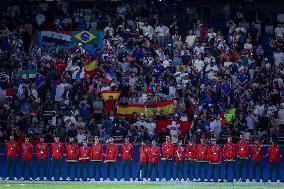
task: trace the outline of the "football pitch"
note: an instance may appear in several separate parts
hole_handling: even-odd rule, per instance
[[[284,189],[284,186],[280,186],[258,185],[229,185],[231,184],[225,185],[181,185],[167,184],[169,185],[161,184],[137,184],[139,185],[133,184],[0,184],[0,188],[3,189]]]

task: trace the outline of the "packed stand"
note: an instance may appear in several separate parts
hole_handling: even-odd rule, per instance
[[[204,24],[204,15],[198,14],[198,9],[183,1],[177,5],[151,1],[140,1],[129,3],[110,2],[106,5],[103,1],[98,1],[90,8],[74,8],[75,6],[64,1],[56,4],[40,3],[30,7],[15,5],[9,7],[7,11],[2,13],[1,56],[0,89],[6,92],[6,98],[1,99],[0,126],[0,142],[4,142],[12,134],[18,142],[23,142],[26,135],[36,139],[43,135],[46,142],[51,143],[56,135],[63,143],[72,137],[80,143],[85,140],[92,141],[94,136],[99,136],[101,141],[106,142],[111,135],[119,144],[127,135],[132,143],[149,142],[155,139],[160,143],[164,142],[167,135],[171,135],[172,141],[178,141],[180,131],[175,131],[175,127],[170,131],[164,129],[156,136],[156,119],[192,121],[192,125],[184,140],[192,138],[198,143],[202,138],[209,139],[214,137],[220,141],[230,135],[236,141],[240,133],[244,134],[245,139],[252,141],[257,137],[264,143],[268,143],[272,137],[276,137],[283,132],[284,116],[283,91],[284,58],[283,47],[283,25],[270,15],[265,17],[254,15],[244,14],[244,8],[240,7],[234,9],[227,5],[224,8],[224,22],[227,28],[211,28],[210,23]],[[104,39],[103,48],[88,52],[83,44],[70,48],[60,48],[54,44],[46,46],[36,46],[35,31],[44,30],[62,31],[71,29],[76,30],[104,30]],[[116,109],[117,104],[149,104],[174,98],[175,112],[167,116],[162,112],[157,112],[151,117],[135,114],[131,117],[117,116]],[[96,73],[90,77],[76,77],[82,71],[89,56],[98,60],[98,67]],[[103,100],[99,93],[105,90],[121,91],[118,101],[114,99]],[[18,70],[36,68],[37,74],[20,74]],[[211,130],[212,124],[223,125],[217,132]],[[224,116],[232,115],[231,119]]]

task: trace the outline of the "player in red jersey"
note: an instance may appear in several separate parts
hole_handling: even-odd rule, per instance
[[[180,181],[178,180],[184,181],[184,169],[185,153],[185,149],[182,145],[182,141],[179,141],[178,145],[175,149],[175,153],[176,169],[176,181]],[[181,172],[181,176],[180,174]]]
[[[48,173],[47,172],[47,160],[48,146],[45,142],[44,144],[44,138],[42,137],[40,137],[40,141],[36,146],[37,165],[37,176],[36,180],[39,181],[40,179],[40,173],[41,167],[43,170],[43,176],[44,174],[43,180],[46,181],[47,181],[47,177],[46,179]]]
[[[24,177],[26,169],[28,166],[30,180],[32,181],[33,180],[32,165],[32,161],[33,147],[31,143],[29,141],[29,137],[28,139],[26,136],[25,141],[22,145],[21,144],[20,151],[22,155],[22,167],[21,176],[20,180],[24,180]]]
[[[107,166],[107,179],[105,180],[109,181],[110,179],[110,168],[112,167],[114,170],[114,180],[117,181],[117,169],[116,160],[118,156],[118,149],[117,145],[112,141],[114,141],[112,137],[109,139],[109,143],[106,146],[106,153],[105,162]]]
[[[228,170],[230,166],[232,169],[233,177],[233,181],[236,182],[235,164],[236,152],[236,145],[232,143],[232,138],[230,135],[227,140],[229,141],[224,145],[223,151],[224,157],[225,168],[224,181],[225,182],[227,182],[228,176]]]
[[[192,139],[189,139],[185,149],[185,159],[187,163],[187,181],[191,180],[190,179],[190,175],[192,175],[192,180],[193,179],[197,178],[196,177],[195,172],[195,167],[196,151],[196,145],[192,143]],[[192,170],[192,174],[191,173]]]
[[[18,153],[18,143],[15,141],[13,136],[10,136],[10,142],[9,140],[6,144],[7,163],[7,169],[6,176],[6,180],[9,180],[10,174],[10,169],[12,169],[12,173],[14,178],[14,180],[18,180],[16,174],[16,168]]]
[[[80,169],[80,179],[78,180],[83,181],[83,178],[84,170],[86,170],[87,176],[87,181],[90,181],[89,176],[90,176],[89,167],[90,158],[91,152],[91,148],[88,146],[86,141],[83,141],[82,144],[83,144],[79,149],[79,153]]]
[[[95,140],[91,148],[91,160],[93,163],[94,174],[93,178],[97,177],[96,176],[96,169],[98,168],[99,175],[100,179],[100,181],[103,181],[102,172],[102,162],[104,155],[103,150],[103,146],[99,141],[99,140],[98,136],[95,136]]]
[[[196,152],[197,150],[196,158],[198,173],[198,177],[197,181],[201,181],[201,170],[203,167],[204,171],[204,175],[205,175],[207,164],[207,154],[208,146],[209,145],[205,144],[205,140],[203,137],[200,144],[197,144]],[[204,180],[205,182],[208,181],[206,178]]]
[[[211,166],[211,168],[210,181],[213,182],[214,180],[214,172],[216,168],[218,172],[218,182],[221,182],[221,166],[222,150],[220,146],[216,144],[216,139],[212,137],[211,142],[212,145],[211,145],[208,150],[208,162]]]
[[[275,139],[273,139],[272,142],[271,146],[269,147],[268,151],[269,167],[269,178],[268,182],[271,182],[272,178],[272,173],[275,168],[276,172],[276,176],[277,182],[280,182],[280,160],[281,156],[280,147]]]
[[[133,148],[132,144],[129,143],[129,138],[125,138],[125,142],[121,147],[122,163],[122,177],[121,181],[124,181],[125,177],[125,171],[126,167],[128,167],[129,173],[130,181],[133,181],[132,174],[132,160],[133,152]]]
[[[55,137],[55,141],[51,144],[51,150],[52,170],[50,176],[51,176],[51,180],[54,181],[55,179],[55,169],[58,168],[59,170],[59,176],[60,176],[59,180],[61,181],[63,180],[62,175],[63,175],[62,166],[62,162],[63,152],[64,148],[62,143],[59,141],[59,137]]]
[[[256,182],[255,177],[256,179],[256,168],[259,167],[259,172],[260,182],[263,182],[263,159],[264,151],[263,146],[260,142],[258,138],[255,138],[254,143],[254,144],[251,148],[251,152],[252,166],[253,178],[252,182]]]
[[[77,165],[79,152],[79,148],[77,144],[75,142],[74,138],[71,137],[69,140],[69,144],[66,145],[66,162],[67,172],[67,176],[66,180],[69,181],[71,176],[70,171],[73,166],[74,169],[74,173],[75,177],[74,179],[76,182],[77,178]]]
[[[142,140],[141,145],[139,149],[139,160],[137,173],[135,181],[138,181],[139,176],[141,179],[142,180],[146,179],[147,175],[147,161],[148,157],[147,155],[148,151],[148,147],[146,145],[144,141],[143,142]],[[140,171],[142,171],[141,173],[140,175]]]
[[[164,160],[163,171],[163,177],[162,181],[166,181],[166,175],[167,167],[171,168],[170,169],[170,180],[173,181],[173,163],[172,165],[173,160],[172,159],[174,155],[174,145],[172,141],[171,143],[170,136],[166,136],[166,140],[162,145],[162,150],[163,156],[162,160]]]
[[[148,175],[148,181],[150,181],[152,177],[152,170],[154,167],[156,176],[156,181],[159,181],[159,169],[158,167],[160,155],[160,148],[156,145],[156,141],[154,139],[152,142],[152,146],[149,147],[147,151],[148,152],[147,154],[149,166],[148,167],[148,172],[147,177]]]
[[[248,180],[249,174],[248,164],[249,152],[249,142],[247,141],[243,138],[243,134],[240,134],[240,139],[238,143],[236,145],[236,149],[237,155],[239,162],[238,166],[239,178],[239,182],[242,182],[243,173],[242,169],[245,168],[246,178],[246,182],[249,182],[249,178]]]

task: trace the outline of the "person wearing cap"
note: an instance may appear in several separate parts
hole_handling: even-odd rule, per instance
[[[50,177],[51,175],[51,180],[54,181],[55,179],[55,169],[58,168],[60,178],[58,179],[61,181],[63,180],[62,175],[63,175],[62,166],[62,162],[63,152],[64,148],[62,143],[59,141],[59,137],[54,137],[55,141],[51,144],[51,161],[52,159],[51,166],[51,172]]]
[[[260,182],[263,182],[263,159],[264,151],[263,146],[260,142],[258,138],[255,138],[254,143],[251,148],[252,170],[253,174],[253,178],[252,182],[256,182],[255,177],[256,179],[256,174],[257,166],[259,169],[259,174]]]
[[[249,174],[248,164],[249,154],[249,142],[244,139],[244,135],[242,134],[240,134],[240,139],[238,143],[236,144],[236,148],[237,156],[239,161],[238,164],[239,182],[242,182],[243,174],[243,168],[245,168],[246,182],[249,182],[249,178],[248,180]]]
[[[148,160],[147,162],[148,157],[147,155],[148,151],[148,147],[147,147],[145,142],[143,141],[142,140],[141,145],[139,149],[139,160],[137,173],[135,181],[138,181],[139,176],[143,181],[147,176],[147,164]]]
[[[28,139],[26,136],[25,141],[20,147],[20,149],[22,160],[22,167],[21,176],[20,180],[24,180],[25,172],[27,167],[28,167],[30,180],[32,181],[33,180],[32,163],[33,146],[32,145],[29,141],[29,137]]]
[[[19,144],[14,140],[14,136],[10,136],[10,139],[6,144],[7,163],[6,178],[5,180],[9,180],[10,178],[10,169],[12,169],[12,175],[13,173],[14,180],[19,180],[17,179],[16,170],[17,158],[18,156]]]
[[[152,176],[152,172],[153,168],[155,169],[156,179],[156,181],[159,181],[159,169],[158,165],[159,165],[160,152],[160,148],[156,145],[156,141],[154,139],[152,142],[152,146],[150,146],[147,150],[148,164],[148,174],[147,172],[148,181],[151,181]]]
[[[274,169],[276,172],[276,176],[277,182],[280,182],[280,160],[281,156],[280,147],[277,143],[276,139],[272,140],[272,143],[268,150],[269,168],[269,178],[268,182],[271,182],[272,178],[272,173]]]
[[[70,170],[73,166],[74,169],[75,177],[75,182],[77,179],[77,161],[79,153],[79,148],[77,144],[75,142],[74,138],[71,137],[69,140],[69,144],[67,144],[66,149],[66,158],[67,176],[67,181],[70,181],[71,173],[70,175]]]
[[[185,159],[187,162],[187,181],[191,180],[190,178],[192,174],[192,179],[196,180],[195,169],[195,162],[194,164],[196,157],[196,144],[193,143],[191,138],[190,140],[189,138],[188,143],[187,145],[186,143],[185,152]]]
[[[170,140],[170,136],[166,136],[166,140],[162,145],[162,150],[164,163],[163,168],[163,177],[162,181],[166,181],[166,175],[167,167],[171,168],[170,169],[170,180],[173,181],[173,167],[172,160],[174,153],[174,145],[172,141]]]
[[[176,181],[180,181],[178,180],[184,181],[184,169],[185,153],[185,149],[182,145],[182,140],[180,140],[177,147],[175,149],[175,153],[176,169]],[[181,176],[180,174],[181,172]]]
[[[99,142],[99,140],[98,136],[95,136],[95,140],[91,148],[91,160],[93,163],[94,176],[92,177],[94,178],[96,177],[96,173],[97,167],[99,173],[100,181],[103,181],[102,172],[102,162],[104,155],[103,149],[103,145]]]
[[[224,180],[222,181],[227,182],[228,177],[228,173],[229,167],[231,167],[233,176],[233,181],[236,182],[236,174],[235,167],[236,149],[236,145],[232,142],[232,138],[233,137],[229,136],[226,143],[223,148],[224,159],[225,167]]]
[[[80,169],[80,179],[78,180],[83,181],[83,178],[84,170],[86,170],[87,176],[87,181],[91,180],[89,178],[90,174],[89,169],[89,165],[90,159],[91,149],[88,145],[86,141],[85,140],[81,143],[84,144],[80,147],[79,148],[79,153]]]
[[[216,144],[216,140],[217,139],[213,138],[211,140],[212,145],[209,147],[208,152],[208,163],[209,163],[211,167],[210,178],[211,178],[210,181],[213,182],[214,180],[214,174],[216,168],[218,172],[218,182],[221,182],[221,164],[222,154],[222,150],[220,146]]]
[[[129,138],[126,137],[125,139],[125,143],[121,146],[122,164],[122,177],[121,181],[124,181],[125,177],[125,170],[127,166],[129,171],[128,174],[129,172],[130,181],[133,181],[132,174],[132,160],[133,152],[133,148],[132,144],[129,143]]]
[[[198,178],[197,180],[198,182],[201,181],[201,170],[204,169],[204,175],[205,175],[207,164],[207,156],[208,146],[209,145],[205,144],[205,140],[203,137],[201,140],[201,143],[197,144],[197,148],[196,149],[197,153],[196,154],[196,158],[198,173]],[[205,182],[208,181],[206,178],[204,180]]]
[[[41,167],[43,170],[43,176],[44,174],[43,180],[46,181],[47,181],[47,177],[46,179],[48,173],[47,172],[47,161],[48,145],[44,142],[44,138],[42,137],[40,137],[40,142],[36,145],[36,149],[37,165],[37,176],[36,180],[39,181],[40,179],[40,173]]]
[[[116,144],[114,144],[114,140],[112,137],[109,139],[109,143],[106,145],[105,162],[107,166],[107,177],[106,181],[110,181],[110,168],[112,167],[114,171],[114,180],[117,181],[117,169],[116,160],[118,156],[118,148]]]

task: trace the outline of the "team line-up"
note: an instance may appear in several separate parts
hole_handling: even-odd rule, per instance
[[[82,145],[77,145],[72,137],[66,146],[60,142],[58,137],[56,137],[50,148],[51,156],[51,171],[48,172],[47,160],[49,148],[48,144],[44,143],[44,139],[40,137],[40,141],[34,148],[27,137],[23,144],[19,145],[12,136],[6,144],[7,165],[6,180],[14,179],[19,180],[16,176],[16,166],[19,152],[21,153],[22,165],[20,180],[24,180],[26,169],[28,169],[30,180],[33,180],[32,163],[32,158],[34,151],[37,158],[37,168],[35,180],[50,180],[55,181],[55,170],[59,171],[60,181],[62,181],[63,169],[62,171],[63,156],[66,156],[67,176],[66,181],[71,181],[71,169],[73,169],[75,174],[74,180],[84,181],[83,175],[86,171],[86,181],[94,180],[97,172],[101,182],[104,180],[109,181],[111,169],[113,172],[114,181],[118,180],[116,160],[121,154],[122,162],[122,170],[121,181],[124,181],[126,168],[128,168],[130,180],[143,181],[150,181],[152,177],[152,170],[155,170],[156,181],[160,181],[159,169],[158,167],[160,160],[163,160],[163,176],[161,181],[165,181],[168,168],[170,175],[170,180],[174,182],[173,173],[173,163],[176,162],[176,181],[209,181],[213,182],[214,174],[216,168],[218,173],[218,182],[227,182],[228,178],[228,169],[232,168],[233,178],[233,182],[242,182],[243,174],[243,168],[245,168],[245,173],[246,182],[256,182],[256,175],[257,167],[259,170],[259,182],[263,182],[263,157],[267,154],[269,161],[269,178],[268,182],[271,182],[273,170],[275,170],[277,182],[280,182],[280,147],[274,139],[268,150],[265,154],[263,146],[257,137],[251,147],[248,141],[244,140],[242,133],[240,139],[235,145],[232,141],[232,137],[228,137],[228,141],[222,148],[217,144],[215,139],[211,139],[211,145],[205,144],[205,140],[201,138],[201,143],[195,145],[190,139],[184,147],[181,140],[176,147],[171,141],[170,137],[166,137],[166,141],[162,144],[161,150],[154,139],[149,147],[142,141],[139,151],[139,160],[137,173],[134,178],[132,173],[133,145],[129,143],[129,139],[125,137],[125,141],[120,148],[120,154],[118,147],[114,142],[113,138],[110,138],[104,150],[103,144],[101,144],[98,137],[96,137],[92,146],[88,146],[87,142],[83,141]],[[252,165],[253,179],[249,181],[249,174],[248,161],[251,157]],[[222,156],[224,157],[225,171],[223,180],[221,177],[221,164]],[[102,164],[105,163],[107,168],[107,175],[103,178],[102,171]],[[89,166],[90,162],[93,164],[94,174],[93,178],[90,178],[90,173]],[[209,173],[205,176],[205,180],[201,179],[201,169],[204,169],[204,173]],[[78,161],[80,164],[80,175],[77,175]],[[238,168],[239,178],[237,181],[235,167]],[[43,170],[44,177],[42,179],[39,173]],[[209,164],[211,169],[206,172]],[[13,175],[10,178],[11,170]],[[187,172],[184,171],[186,167]]]

